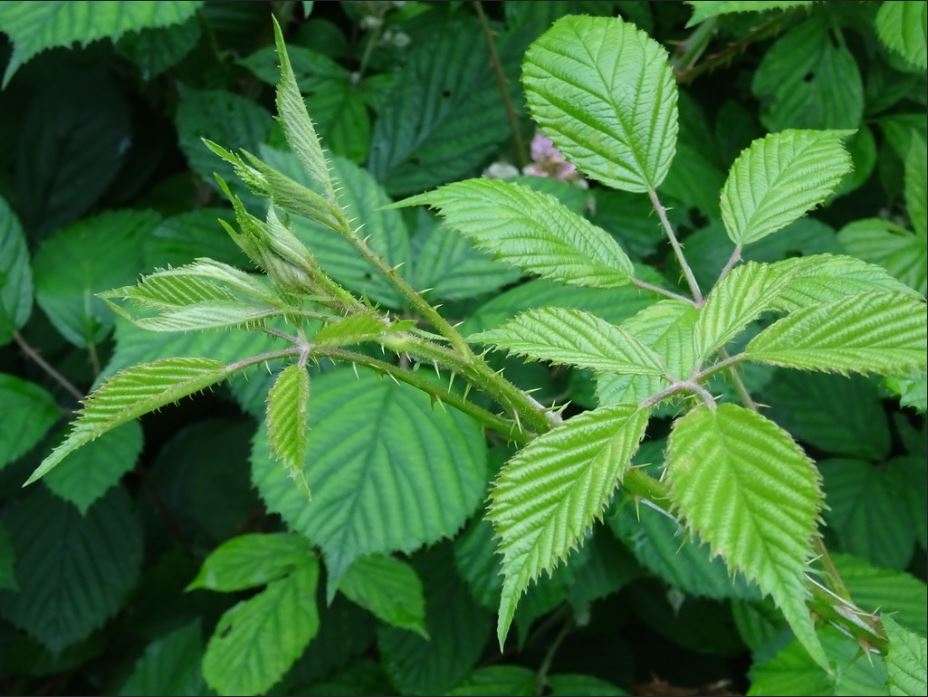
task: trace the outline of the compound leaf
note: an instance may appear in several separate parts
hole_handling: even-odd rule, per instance
[[[808,593],[803,576],[812,553],[812,540],[823,505],[819,476],[812,462],[786,432],[760,414],[732,404],[721,404],[715,410],[700,406],[676,422],[668,443],[667,464],[673,498],[690,527],[731,567],[757,583],[761,590],[772,596],[800,641],[820,665],[827,668],[827,662],[805,602]]]
[[[535,120],[569,160],[587,175],[613,188],[634,192],[654,191],[664,181],[674,155],[678,128],[676,86],[665,49],[641,30],[617,17],[566,16],[559,20],[528,49],[523,66],[523,80],[527,102]]]
[[[519,599],[532,581],[538,579],[544,571],[551,572],[576,547],[595,520],[600,517],[638,447],[649,418],[649,410],[629,405],[620,405],[599,408],[579,415],[532,441],[503,467],[491,491],[488,515],[498,535],[504,579],[498,624],[498,636],[501,646],[505,639]]]
[[[834,190],[852,166],[851,158],[841,141],[850,135],[852,131],[785,130],[754,141],[733,163],[721,194],[721,208],[723,221],[731,241],[741,245],[752,243],[787,226],[823,202]]]

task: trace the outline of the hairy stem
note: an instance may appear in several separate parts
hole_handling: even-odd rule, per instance
[[[305,347],[295,347],[291,348],[277,350],[255,355],[227,365],[225,369],[226,373],[230,375],[253,365],[281,358],[298,356],[305,351]]]
[[[701,306],[704,302],[704,298],[700,289],[697,281],[686,259],[681,246],[674,232],[666,213],[666,208],[662,205],[656,192],[652,190],[648,192],[652,205],[657,213],[663,228],[674,251],[678,262],[681,267],[688,284],[691,294],[697,306]]]
[[[518,116],[511,98],[508,83],[496,47],[494,36],[480,0],[472,0],[488,51],[501,99],[505,109],[510,130],[513,138],[516,160],[520,167],[527,165],[527,158],[525,145],[521,131]]]
[[[630,284],[642,289],[668,298],[694,305],[696,304],[693,300],[684,296],[646,282],[640,279],[633,278]]]
[[[536,434],[521,431],[514,421],[505,419],[477,405],[445,387],[412,371],[363,354],[337,348],[315,348],[312,352],[314,356],[350,362],[368,367],[393,378],[411,385],[439,400],[452,406],[476,419],[481,424],[507,438],[523,444]]]
[[[84,395],[77,387],[66,378],[41,356],[26,340],[18,331],[13,331],[13,338],[24,354],[46,372],[46,374],[56,382],[79,402],[83,399]]]
[[[742,246],[741,244],[737,244],[734,249],[730,257],[724,266],[716,283],[717,284],[722,281],[741,260]]]

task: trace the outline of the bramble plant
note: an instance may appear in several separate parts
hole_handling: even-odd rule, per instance
[[[845,250],[764,259],[750,254],[836,196],[854,174],[856,128],[780,127],[777,113],[762,120],[771,132],[743,146],[724,178],[717,202],[729,254],[709,279],[694,266],[660,192],[677,160],[694,154],[677,145],[683,106],[672,56],[645,31],[620,17],[565,15],[530,44],[522,62],[521,82],[533,122],[581,176],[648,208],[673,257],[666,278],[640,263],[613,235],[537,183],[486,177],[453,181],[419,194],[416,166],[382,151],[370,154],[391,193],[412,195],[394,202],[344,152],[334,157],[318,132],[276,18],[276,116],[289,152],[265,146],[257,153],[208,136],[201,145],[215,156],[216,184],[235,213],[217,221],[254,267],[250,272],[211,257],[158,269],[134,283],[96,293],[118,318],[148,333],[235,330],[252,352],[231,362],[202,354],[160,358],[110,370],[86,399],[64,438],[38,465],[25,484],[54,477],[57,467],[141,416],[228,381],[234,389],[266,394],[262,425],[252,444],[252,480],[269,510],[281,516],[290,532],[252,532],[233,537],[209,554],[189,588],[228,593],[264,588],[222,614],[202,657],[203,678],[219,694],[261,694],[277,685],[321,628],[315,596],[322,569],[329,603],[339,592],[405,636],[429,639],[420,581],[411,565],[394,556],[455,535],[485,491],[487,440],[501,463],[488,491],[483,515],[455,550],[459,564],[499,565],[482,596],[498,603],[497,636],[501,653],[526,636],[509,637],[523,602],[548,612],[543,589],[593,546],[600,521],[624,504],[633,515],[617,524],[625,539],[646,540],[663,524],[682,531],[686,555],[703,543],[726,570],[701,561],[703,578],[680,579],[676,587],[726,585],[742,607],[739,623],[786,624],[797,642],[776,647],[836,688],[861,663],[840,641],[847,636],[873,669],[859,684],[901,695],[924,689],[925,639],[869,601],[857,567],[829,551],[831,512],[845,516],[846,499],[825,497],[822,471],[793,435],[805,440],[801,414],[780,424],[756,393],[758,371],[802,371],[811,392],[821,373],[880,376],[889,392],[917,402],[928,362],[924,268],[909,278],[861,250],[888,231],[865,221],[842,232]],[[405,214],[424,215],[428,208],[443,221],[426,244],[469,244],[484,255],[502,285],[527,274],[557,289],[497,322],[459,324],[403,260],[386,230]],[[541,362],[591,376],[588,409],[529,388],[512,358],[520,365]],[[925,241],[925,144],[913,135],[904,164],[904,202],[917,239]],[[909,35],[893,33],[911,7],[885,2],[876,26],[887,47],[925,62]],[[572,299],[569,289],[623,291],[635,310],[619,321]],[[539,674],[529,673],[529,690],[562,689],[549,680],[551,653]],[[38,48],[23,47],[17,42],[5,79]],[[700,3],[692,22],[717,18],[710,6],[739,3]],[[316,418],[339,415],[341,428],[315,431]],[[492,534],[497,559],[473,551]],[[92,346],[94,327],[75,328],[76,339]],[[369,506],[377,517],[349,516],[356,506]],[[454,269],[450,265],[431,274],[433,285]],[[366,437],[380,450],[358,452]],[[899,226],[899,242],[914,235]],[[384,660],[404,661],[400,649]]]

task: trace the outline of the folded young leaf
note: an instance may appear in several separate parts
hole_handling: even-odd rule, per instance
[[[308,372],[304,366],[293,364],[282,371],[268,393],[266,418],[268,429],[268,439],[272,451],[282,462],[290,478],[307,498],[310,499],[310,490],[303,471],[308,443],[308,433],[307,410],[310,389]]]
[[[694,349],[699,363],[716,351],[724,346],[766,311],[773,309],[774,301],[790,281],[791,276],[771,265],[750,262],[736,268],[712,289],[699,313],[694,330]]]
[[[314,558],[310,543],[303,537],[287,533],[252,533],[231,538],[210,553],[203,563],[197,576],[188,586],[186,590],[203,589],[222,592],[234,592],[264,585],[286,576],[299,566],[312,563]]]
[[[678,128],[677,90],[666,50],[643,31],[617,17],[566,16],[559,20],[528,49],[523,66],[523,81],[528,105],[535,120],[572,163],[587,175],[613,188],[634,192],[654,191],[664,181],[674,155]]]
[[[757,413],[733,404],[720,404],[717,409],[697,408],[675,423],[668,442],[667,463],[673,499],[689,525],[733,569],[741,572],[774,598],[796,635],[816,661],[827,669],[827,662],[805,602],[808,594],[803,577],[812,552],[812,540],[823,504],[819,475],[813,463],[787,432]]]
[[[738,156],[731,168],[721,194],[721,208],[723,221],[731,241],[742,245],[752,243],[790,224],[824,201],[852,168],[852,159],[842,143],[853,131],[785,130],[756,140]]]
[[[644,433],[650,411],[629,405],[599,408],[579,415],[531,442],[503,467],[491,491],[488,517],[494,525],[499,541],[504,579],[498,622],[498,636],[501,646],[505,639],[519,599],[530,583],[546,571],[551,572],[581,540],[586,531],[603,512],[615,488],[619,484]]]
[[[71,452],[119,425],[206,388],[226,378],[231,373],[222,362],[205,358],[168,358],[125,369],[108,380],[87,399],[79,416],[73,423],[67,438],[48,455],[27,480],[25,485],[33,483],[49,472]]]
[[[904,294],[888,292],[870,292],[851,296],[829,303],[804,308],[776,322],[756,336],[748,345],[746,351],[751,359],[780,366],[823,371],[893,374],[926,367],[926,350],[928,343],[925,302]]]
[[[349,316],[329,324],[319,330],[313,339],[314,344],[321,347],[330,346],[341,346],[373,340],[387,333],[394,333],[406,331],[415,326],[415,322],[411,320],[401,320],[388,323],[381,317],[369,314],[358,314]]]
[[[522,313],[499,328],[470,336],[469,340],[479,343],[496,345],[513,353],[533,359],[615,373],[638,375],[663,375],[666,371],[660,356],[622,328],[611,324],[590,313],[576,309],[550,307],[530,310]]]
[[[629,284],[634,272],[632,262],[614,239],[606,232],[572,211],[552,196],[521,185],[490,179],[472,179],[450,184],[430,192],[408,198],[396,205],[405,206],[426,204],[438,209],[449,225],[471,239],[477,247],[492,254],[498,259],[531,273],[572,285],[607,288]]]

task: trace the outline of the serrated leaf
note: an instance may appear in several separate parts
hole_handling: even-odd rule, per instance
[[[126,369],[110,378],[88,397],[79,416],[72,424],[68,437],[48,455],[25,482],[31,484],[46,475],[72,452],[118,426],[142,415],[202,390],[226,378],[228,373],[223,362],[205,358],[167,358]]]
[[[904,477],[904,463],[893,460],[879,467],[863,461],[831,459],[819,462],[819,468],[823,476],[828,509],[824,517],[837,540],[840,550],[863,558],[880,567],[903,569],[907,567],[913,555],[915,544],[915,522],[906,507],[898,505],[900,501],[905,499],[908,483]]]
[[[201,37],[200,23],[197,19],[191,18],[181,24],[167,28],[146,29],[128,36],[122,37],[116,44],[118,52],[132,61],[139,69],[143,80],[149,81],[180,62],[195,48]]]
[[[450,407],[434,406],[423,392],[364,370],[339,369],[314,377],[314,396],[308,407],[313,430],[303,471],[314,494],[309,506],[271,456],[265,433],[258,432],[252,453],[252,479],[270,511],[280,514],[292,531],[305,535],[324,551],[330,580],[336,580],[355,558],[371,554],[410,551],[453,534],[476,508],[486,483],[486,444],[477,423]]]
[[[285,577],[298,567],[308,564],[313,557],[311,548],[307,541],[299,536],[285,533],[252,533],[231,538],[210,553],[204,562],[197,576],[188,586],[186,590],[203,589],[224,592],[233,592],[265,585]]]
[[[780,366],[823,371],[893,374],[909,368],[925,368],[928,331],[924,302],[899,293],[871,292],[852,296],[833,302],[801,309],[775,323],[756,336],[747,346],[746,353],[751,359]]]
[[[328,163],[298,88],[280,27],[275,17],[274,22],[275,43],[280,66],[280,78],[276,93],[276,104],[280,121],[283,126],[287,141],[313,185],[312,188],[332,203],[336,199]]]
[[[852,131],[785,130],[756,140],[738,156],[731,168],[721,194],[722,217],[730,239],[738,245],[750,244],[787,226],[823,202],[852,168],[851,158],[842,142]]]
[[[920,637],[902,627],[889,617],[884,617],[883,622],[889,641],[889,649],[885,660],[889,679],[889,695],[915,696],[928,692],[928,678],[926,678],[926,664],[928,664],[928,644],[924,637]]]
[[[928,236],[924,234],[914,234],[889,220],[877,218],[872,218],[853,222],[842,228],[838,235],[839,241],[848,254],[884,268],[896,278],[923,295],[928,294]]]
[[[315,599],[319,565],[314,556],[308,557],[288,575],[272,582],[259,594],[240,602],[224,613],[208,643],[202,665],[203,675],[208,685],[222,695],[256,695],[265,693],[284,676],[319,630],[319,620]]]
[[[885,45],[902,56],[910,63],[923,69],[928,68],[928,49],[925,42],[928,37],[928,10],[923,2],[915,3],[890,0],[881,4],[876,17],[876,32]]]
[[[422,584],[413,567],[393,557],[382,555],[374,555],[361,558],[354,562],[338,583],[338,590],[356,604],[368,610],[381,620],[393,626],[415,632],[424,638],[429,638],[425,623],[425,607]]]
[[[494,345],[533,360],[542,360],[564,365],[573,365],[613,373],[639,375],[662,375],[667,373],[661,357],[625,330],[583,310],[549,307],[524,312],[501,327],[467,337],[470,342]]]
[[[111,491],[82,516],[74,506],[55,497],[41,488],[36,488],[5,511],[3,523],[11,535],[16,556],[18,592],[0,592],[0,614],[55,652],[84,639],[118,611],[138,577],[142,559],[142,530],[126,491],[118,488]]]
[[[266,418],[268,437],[268,441],[274,454],[282,463],[289,477],[308,500],[310,497],[310,490],[303,473],[303,469],[308,443],[307,406],[310,394],[309,376],[305,366],[294,364],[283,369],[268,393]]]
[[[641,439],[648,421],[649,410],[626,405],[601,408],[580,414],[533,441],[503,467],[491,491],[488,516],[495,528],[503,561],[504,582],[498,622],[498,639],[503,644],[520,597],[532,581],[538,579],[544,571],[551,572],[576,547],[595,520],[602,516],[605,507],[622,478]]]
[[[523,66],[523,82],[529,107],[535,120],[569,160],[588,176],[613,188],[636,192],[654,191],[664,180],[674,156],[677,132],[677,92],[666,50],[643,31],[619,18],[598,18],[582,16],[568,16],[560,19],[528,49]]]
[[[119,482],[122,476],[133,468],[142,450],[143,442],[142,430],[137,421],[132,421],[102,435],[103,436],[70,454],[45,477],[45,484],[54,494],[72,503],[85,515],[93,503]]]
[[[752,91],[761,102],[760,120],[769,131],[774,132],[789,128],[857,129],[860,125],[864,107],[864,94],[860,71],[853,55],[847,48],[842,31],[825,16],[812,16],[780,37],[767,52],[753,76]]]
[[[122,685],[117,694],[124,696],[143,696],[174,695],[178,697],[194,697],[203,693],[204,687],[200,666],[203,652],[203,644],[201,622],[197,619],[187,625],[161,636],[149,643],[144,652],[136,662],[130,675]]]
[[[368,169],[392,194],[408,194],[471,175],[509,134],[505,111],[492,65],[478,26],[474,21],[445,22],[423,35],[412,49],[391,90],[386,94],[373,129]],[[500,60],[506,73],[520,58],[525,45],[502,36],[497,43]]]
[[[193,15],[201,6],[201,2],[137,2],[117,2],[99,3],[77,0],[63,3],[7,2],[0,9],[0,30],[8,34],[13,42],[14,48],[3,77],[4,88],[18,68],[40,52],[56,46],[69,46],[75,42],[85,45],[92,41],[106,37],[116,40],[124,33],[150,27],[161,27],[181,23]]]
[[[3,427],[0,431],[0,469],[32,449],[58,419],[60,415],[54,399],[44,388],[14,376],[0,373],[0,402],[3,406]]]
[[[732,13],[749,12],[763,12],[771,10],[787,10],[812,5],[811,1],[805,0],[757,1],[717,0],[702,0],[687,2],[693,9],[693,13],[686,26],[688,28],[700,23],[711,17]]]
[[[217,263],[241,267],[246,261],[244,255],[218,223],[220,219],[230,223],[235,221],[233,211],[226,208],[201,208],[184,212],[164,219],[144,241],[143,250],[143,271],[148,272],[161,268],[177,268],[191,263],[198,259],[207,258]]]
[[[428,205],[438,209],[448,225],[465,235],[480,249],[490,253],[497,259],[531,273],[572,285],[608,288],[628,284],[634,273],[631,261],[610,235],[569,209],[552,196],[501,180],[472,179],[447,185],[433,191],[406,199],[400,205]]]
[[[8,343],[12,338],[12,334],[26,323],[31,313],[33,298],[33,284],[28,252],[22,228],[15,214],[5,199],[0,195],[0,346]]]
[[[69,341],[80,348],[95,344],[104,338],[112,328],[114,316],[102,300],[95,297],[96,293],[133,282],[141,268],[142,241],[158,224],[161,217],[151,211],[121,211],[103,214],[82,220],[58,232],[40,247],[34,261],[36,300],[58,331]]]
[[[923,414],[928,410],[928,374],[924,371],[913,371],[907,374],[889,376],[883,380],[886,387],[899,397],[900,404],[904,407],[910,407]]]
[[[885,269],[878,265],[843,255],[817,254],[808,256],[787,258],[769,265],[776,273],[789,277],[786,286],[776,286],[777,290],[771,300],[771,307],[789,312],[808,307],[839,300],[850,296],[873,291],[896,292],[918,297]]]
[[[736,268],[711,290],[699,312],[695,323],[693,339],[695,353],[698,361],[703,361],[732,340],[752,322],[756,320],[765,312],[771,310],[778,295],[790,283],[791,275],[778,270],[775,266],[750,262]]]
[[[808,592],[804,585],[804,574],[812,552],[812,540],[823,504],[818,474],[811,460],[783,429],[759,414],[732,404],[721,404],[715,410],[700,406],[675,423],[668,443],[667,464],[673,498],[688,525],[730,566],[757,583],[763,592],[772,596],[796,635],[818,664],[827,667],[827,662],[805,602]]]
[[[845,554],[833,554],[832,558],[851,595],[858,607],[867,611],[893,617],[898,623],[915,632],[924,635],[928,629],[928,590],[924,581],[905,572],[893,570],[877,568],[860,559]]]
[[[338,83],[350,80],[350,73],[330,57],[318,51],[298,45],[290,45],[286,50],[294,80],[300,93],[311,93],[327,89]],[[276,87],[281,78],[280,63],[276,46],[266,46],[239,60],[239,64],[246,68],[266,84]]]
[[[408,331],[415,323],[408,320],[395,321],[391,323],[376,315],[370,314],[359,314],[349,316],[328,324],[318,331],[312,340],[315,346],[337,346],[348,345],[373,340],[385,334]]]
[[[917,134],[913,134],[905,161],[905,198],[908,215],[913,227],[923,241],[928,233],[928,211],[926,211],[926,188],[928,188],[928,158],[925,140]],[[926,13],[926,9],[923,5],[922,12],[923,26]]]

